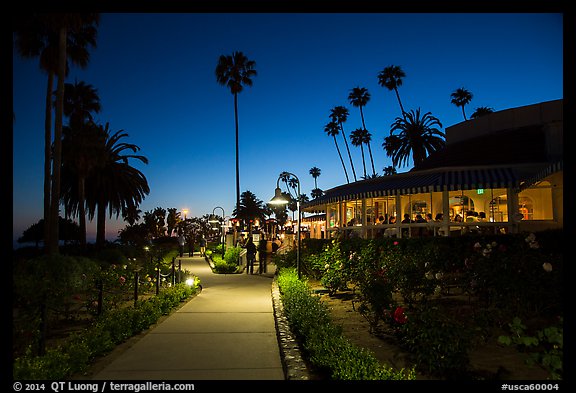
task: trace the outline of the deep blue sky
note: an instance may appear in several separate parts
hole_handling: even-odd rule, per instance
[[[346,182],[333,139],[323,132],[332,107],[343,104],[351,112],[345,127],[346,134],[361,126],[359,110],[348,103],[348,92],[354,87],[366,87],[372,98],[364,110],[367,129],[372,133],[372,149],[377,172],[391,164],[381,145],[400,109],[394,93],[378,85],[377,74],[386,66],[399,65],[407,74],[399,91],[405,110],[420,108],[440,119],[444,128],[463,121],[461,110],[450,103],[450,93],[462,86],[475,95],[465,110],[468,116],[480,105],[500,110],[563,98],[563,14],[540,13],[426,14],[299,13],[293,14],[205,14],[103,13],[98,30],[98,42],[86,71],[73,68],[66,82],[83,81],[97,89],[103,109],[95,119],[115,131],[122,129],[130,135],[123,141],[138,145],[150,164],[132,163],[146,175],[151,191],[140,207],[144,213],[158,207],[190,210],[189,216],[202,216],[221,206],[229,216],[235,205],[235,153],[233,95],[216,81],[214,72],[219,55],[240,51],[256,63],[257,77],[239,96],[240,148],[240,189],[250,191],[266,203],[273,195],[279,173],[286,170],[299,176],[303,193],[309,195],[315,184],[308,171],[315,166],[322,170],[317,186],[325,190]],[[13,55],[13,101],[15,117],[13,143],[13,223],[14,239],[42,217],[43,151],[43,131],[46,76],[39,68],[37,60],[25,60]],[[124,222],[107,221],[107,237],[113,241]],[[351,147],[357,175],[362,173],[361,149]],[[94,238],[94,223],[89,223],[89,242]],[[340,135],[338,141],[344,155],[345,149]],[[409,171],[412,167],[402,167],[399,172]]]

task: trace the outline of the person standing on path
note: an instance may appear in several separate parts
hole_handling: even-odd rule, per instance
[[[202,236],[200,240],[200,256],[206,256],[206,246],[207,242],[204,236]]]
[[[256,256],[256,252],[257,252],[256,246],[253,241],[251,236],[250,235],[246,244],[247,256],[247,262],[246,273],[249,274],[253,274],[254,264]]]

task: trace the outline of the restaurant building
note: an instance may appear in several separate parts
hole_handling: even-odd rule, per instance
[[[323,196],[302,204],[302,211],[314,214],[303,219],[304,233],[313,238],[331,238],[339,236],[357,236],[365,238],[385,237],[454,236],[469,233],[512,233],[563,228],[563,100],[555,100],[532,105],[499,111],[446,128],[446,146],[428,157],[424,162],[407,172],[360,181],[335,187],[324,192]]]

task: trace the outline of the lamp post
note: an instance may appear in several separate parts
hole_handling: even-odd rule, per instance
[[[300,197],[301,199],[300,183],[299,178],[295,174],[288,172],[282,172],[279,176],[277,180],[277,186],[275,190],[275,195],[270,201],[271,204],[281,205],[284,204],[288,204],[289,202],[284,196],[279,186],[279,182],[281,179],[285,179],[289,176],[291,176],[296,180],[297,186],[297,193],[296,198],[298,214],[297,235],[298,238],[297,243],[297,269],[298,279],[301,279],[300,253],[301,243],[300,232],[301,220]],[[292,195],[289,188],[288,187],[288,192]]]
[[[217,209],[221,209],[222,211],[222,220],[224,221],[225,212],[223,208],[219,206],[218,206],[213,209],[212,216],[214,216],[214,219],[208,221],[210,222],[219,223],[221,222],[217,219],[216,220],[215,211]],[[222,258],[224,261],[224,253],[225,255],[224,246],[224,234],[222,226],[221,225],[220,229],[222,232]]]
[[[185,209],[182,210],[182,212],[184,215],[184,220],[188,219],[187,218],[187,215],[189,211],[186,207]]]

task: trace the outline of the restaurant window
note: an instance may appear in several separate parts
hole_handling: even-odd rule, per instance
[[[535,185],[522,191],[518,195],[518,203],[519,211],[523,216],[523,220],[553,220],[552,185],[547,181],[542,181]]]
[[[361,213],[362,207],[362,200],[353,200],[355,201],[346,202],[345,204],[346,226],[356,226],[362,224],[362,217]]]
[[[460,218],[463,219],[465,218],[465,212],[474,210],[474,201],[469,197],[461,193],[458,195],[451,195],[449,198],[449,215],[451,221],[459,221]]]
[[[327,207],[327,221],[329,228],[331,228],[339,226],[338,215],[338,208],[339,204],[337,203],[335,204],[329,204]]]
[[[375,224],[378,218],[376,214],[373,198],[368,198],[366,200],[365,198],[366,210],[366,221],[367,225],[371,225]]]
[[[394,196],[389,196],[381,198],[373,198],[373,205],[374,215],[376,220],[380,218],[380,215],[386,219],[393,216],[397,216],[396,209],[396,200]]]

